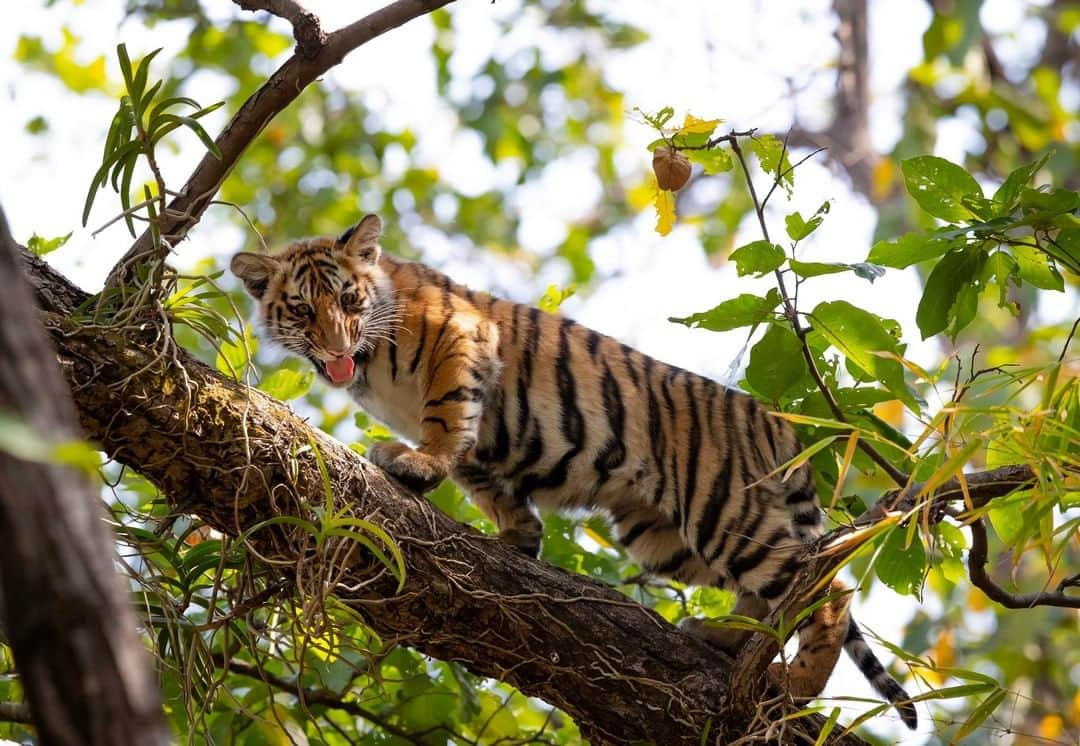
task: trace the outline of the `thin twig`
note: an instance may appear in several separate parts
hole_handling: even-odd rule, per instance
[[[800,340],[803,356],[807,363],[809,371],[835,418],[841,422],[847,422],[843,412],[817,367],[807,339],[808,329],[801,324],[797,310],[787,289],[782,272],[778,268],[774,273],[782,299],[785,317]],[[741,166],[764,239],[771,243],[762,203],[759,199],[747,164],[738,140],[739,133],[733,133],[720,139],[729,143]],[[910,481],[910,477],[895,466],[871,445],[861,438],[856,445],[891,477],[898,486],[904,486]]]

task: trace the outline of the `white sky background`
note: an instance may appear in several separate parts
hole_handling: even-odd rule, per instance
[[[617,163],[629,186],[647,166],[652,130],[629,119],[634,106],[651,111],[670,104],[678,112],[727,119],[725,126],[785,132],[795,111],[807,126],[827,123],[836,48],[828,0],[777,2],[598,0],[588,5],[652,31],[652,40],[632,50],[612,54],[604,66],[610,84],[626,93],[625,145]],[[84,39],[79,55],[84,61],[105,53],[111,80],[119,80],[114,45],[125,40],[133,58],[162,45],[165,60],[186,43],[187,22],[121,25],[121,0],[88,0],[76,8],[65,2],[48,11],[35,2],[20,2],[19,22],[0,26],[0,195],[15,237],[23,242],[34,232],[50,237],[75,231],[70,243],[48,259],[84,288],[94,290],[130,241],[121,222],[94,239],[79,225],[83,203],[116,102],[99,95],[75,97],[48,76],[24,73],[11,59],[20,33],[40,35],[53,50],[62,44],[60,18]],[[730,383],[739,378],[728,373],[746,339],[740,331],[717,335],[669,324],[666,317],[704,310],[729,297],[772,285],[770,280],[737,279],[733,266],[709,267],[692,228],[678,227],[665,239],[656,235],[651,207],[630,225],[591,246],[600,270],[619,274],[586,297],[573,297],[564,311],[657,357]],[[479,193],[506,180],[508,171],[486,164],[478,141],[454,134],[454,114],[436,95],[434,65],[427,53],[435,32],[425,19],[393,31],[352,53],[330,76],[385,103],[380,112],[387,130],[411,129],[419,137],[417,158],[438,168],[441,178],[463,191]],[[907,70],[921,59],[921,35],[931,19],[926,2],[878,0],[871,3],[870,32],[873,142],[880,151],[888,151],[900,134],[899,119],[905,105],[899,88]],[[826,199],[833,199],[832,213],[800,252],[805,260],[862,261],[869,251],[875,212],[819,159],[798,169],[794,202],[773,197],[772,230],[782,236],[782,215],[795,209],[809,215]],[[571,156],[549,167],[539,182],[514,197],[522,216],[521,245],[545,254],[561,242],[567,222],[587,213],[601,192],[588,158]],[[501,35],[491,19],[515,14],[521,0],[462,0],[452,7],[458,29],[465,29],[451,70],[465,85],[492,48],[499,59],[541,36],[545,63],[556,67],[566,56],[565,32],[541,28],[534,15],[525,14],[509,35]],[[902,323],[913,359],[930,364],[941,354],[936,342],[921,344],[913,317],[920,288],[914,273],[891,270],[873,285],[844,275],[819,278],[803,286],[805,306],[839,297]],[[1036,53],[1042,46],[1038,23],[1023,19],[1025,3],[1014,0],[987,0],[981,14],[988,29],[1016,32],[998,51],[1007,62]],[[884,638],[898,642],[915,602],[880,587],[855,609],[858,618]],[[246,237],[210,214],[179,249],[180,266],[210,254],[226,257],[240,248]],[[462,246],[436,240],[422,247],[428,260],[461,280],[480,286],[493,282],[493,271],[478,266]],[[332,30],[384,4],[380,2],[305,1]],[[969,123],[957,117],[941,123],[936,154],[958,161],[976,134]],[[844,657],[826,692],[839,695],[874,696],[852,664]],[[892,714],[877,719],[870,728],[900,743],[923,743],[934,727],[922,709],[920,735],[908,735]],[[180,185],[193,166],[197,143],[192,137],[178,155],[163,155],[166,183]],[[1039,316],[1048,322],[1077,314],[1075,292],[1045,302]],[[206,104],[225,93],[219,77],[199,74],[187,93]],[[216,19],[252,18],[226,0],[204,1]],[[111,217],[116,201],[111,192],[100,194],[90,229]],[[24,123],[38,114],[48,119],[50,133],[36,138],[25,133]],[[755,221],[744,223],[735,245],[760,237]],[[540,281],[564,283],[570,277],[554,267]],[[227,113],[217,112],[206,128],[214,135]],[[512,272],[494,282],[507,286],[519,276]],[[790,96],[784,79],[791,78],[800,93]]]

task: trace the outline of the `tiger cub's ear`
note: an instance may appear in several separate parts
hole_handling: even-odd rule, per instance
[[[344,232],[338,240],[338,244],[342,247],[347,255],[358,260],[373,264],[379,259],[380,249],[377,242],[382,233],[383,224],[380,218],[374,214],[367,214],[358,224]]]
[[[266,292],[270,280],[279,267],[279,261],[276,257],[245,252],[234,255],[229,266],[233,274],[242,280],[248,293],[258,301]]]

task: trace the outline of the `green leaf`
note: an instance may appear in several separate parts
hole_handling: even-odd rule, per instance
[[[884,276],[885,272],[884,268],[876,264],[868,262],[857,262],[849,265],[851,269],[856,276],[867,280],[872,283],[878,278]]]
[[[564,288],[560,288],[554,284],[550,284],[539,300],[538,305],[541,310],[547,313],[556,314],[564,301],[576,293],[576,286],[572,283]]]
[[[1012,545],[1020,535],[1023,529],[1024,521],[1024,510],[1026,500],[1013,497],[1006,500],[997,500],[993,502],[988,514],[992,527],[1007,547]],[[1030,490],[1026,490],[1021,493],[1015,493],[1020,496],[1030,498]]]
[[[27,243],[27,249],[37,256],[43,256],[56,250],[66,244],[72,235],[70,231],[68,234],[51,239],[47,239],[39,236],[35,233],[31,236]]]
[[[1009,691],[1005,689],[998,689],[989,695],[977,706],[973,709],[968,717],[953,736],[952,743],[957,743],[977,729],[999,706]]]
[[[868,261],[888,267],[902,269],[919,262],[938,257],[947,251],[950,245],[948,241],[937,238],[931,238],[915,233],[908,233],[897,239],[878,241],[872,248],[868,257]]]
[[[950,222],[959,222],[969,218],[974,214],[962,202],[963,197],[970,195],[982,196],[981,189],[973,177],[961,167],[947,160],[934,156],[921,156],[904,160],[901,164],[907,190],[924,211],[934,216]]]
[[[977,282],[985,257],[982,252],[971,250],[954,250],[945,255],[931,272],[925,284],[923,295],[917,309],[916,318],[923,340],[945,330],[953,322],[966,319],[970,321],[970,304],[973,296],[977,302],[977,287],[975,297],[964,291],[964,287],[973,287]],[[964,325],[953,323],[951,334],[954,338]]]
[[[780,304],[781,298],[778,292],[774,287],[763,297],[751,294],[743,294],[722,303],[710,310],[682,318],[670,317],[669,321],[680,323],[692,328],[699,328],[715,331],[725,331],[741,327],[754,325],[764,322],[772,315],[775,308]]]
[[[793,241],[799,241],[812,234],[823,221],[824,218],[820,209],[809,221],[805,220],[798,211],[786,216],[785,221],[786,229],[789,236]],[[826,201],[825,206],[830,205]]]
[[[852,267],[846,263],[832,262],[828,263],[820,262],[805,262],[797,260],[791,260],[789,264],[793,272],[800,277],[806,278],[837,273],[849,271]]]
[[[1064,291],[1064,279],[1054,266],[1050,263],[1046,254],[1034,248],[1023,246],[1012,246],[1011,250],[1017,264],[1017,272],[1020,278],[1038,288],[1048,290]]]
[[[764,240],[757,240],[736,249],[732,252],[730,259],[735,262],[738,276],[744,276],[753,272],[758,278],[780,267],[786,258],[786,254],[781,247]]]
[[[1043,187],[1039,189],[1021,188],[1020,193],[1020,203],[1025,212],[1034,213],[1036,218],[1048,218],[1059,214],[1072,212],[1080,207],[1080,194],[1065,188]]]
[[[268,375],[260,382],[258,387],[271,396],[282,401],[286,401],[298,398],[306,394],[312,385],[315,375],[313,371],[299,372],[285,368],[281,368]]]
[[[751,350],[749,363],[745,373],[748,384],[760,395],[774,401],[778,400],[792,387],[809,374],[799,339],[787,325],[779,324],[770,324],[763,338],[757,342]]]
[[[250,358],[258,348],[258,340],[254,335],[250,325],[245,325],[242,336],[223,342],[220,347],[215,363],[217,370],[222,373],[241,381]]]
[[[757,157],[763,170],[786,183],[784,189],[789,189],[793,184],[793,171],[783,142],[773,135],[764,135],[751,138],[750,144],[753,151]]]
[[[845,301],[835,301],[819,303],[811,315],[814,327],[823,333],[832,345],[844,353],[849,362],[883,384],[896,397],[914,409],[918,409],[917,403],[904,380],[903,367],[899,360],[878,354],[884,352],[900,356],[902,351],[890,328],[897,328],[896,322],[880,318]]]
[[[921,585],[927,563],[925,551],[918,535],[913,536],[910,545],[905,547],[908,532],[902,527],[896,527],[887,534],[875,564],[875,571],[880,580],[895,591],[903,595],[915,595]]]
[[[994,194],[993,200],[1001,206],[1004,214],[1010,213],[1016,206],[1018,202],[1021,188],[1027,185],[1035,174],[1045,163],[1050,155],[1045,154],[1038,161],[1016,169],[1010,173],[1003,183]]]
[[[692,162],[701,165],[706,173],[711,175],[731,170],[734,164],[731,154],[724,148],[717,146],[712,148],[695,150],[686,150],[681,152]]]

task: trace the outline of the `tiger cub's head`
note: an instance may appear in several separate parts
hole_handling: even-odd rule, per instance
[[[380,248],[377,242],[382,230],[382,220],[370,213],[338,239],[327,237],[297,241],[275,255],[240,253],[231,258],[231,272],[242,280],[247,291],[256,301],[268,335],[287,349],[310,360],[320,375],[337,387],[349,386],[354,379],[356,361],[371,352],[393,322],[394,303],[389,281],[379,266]]]

